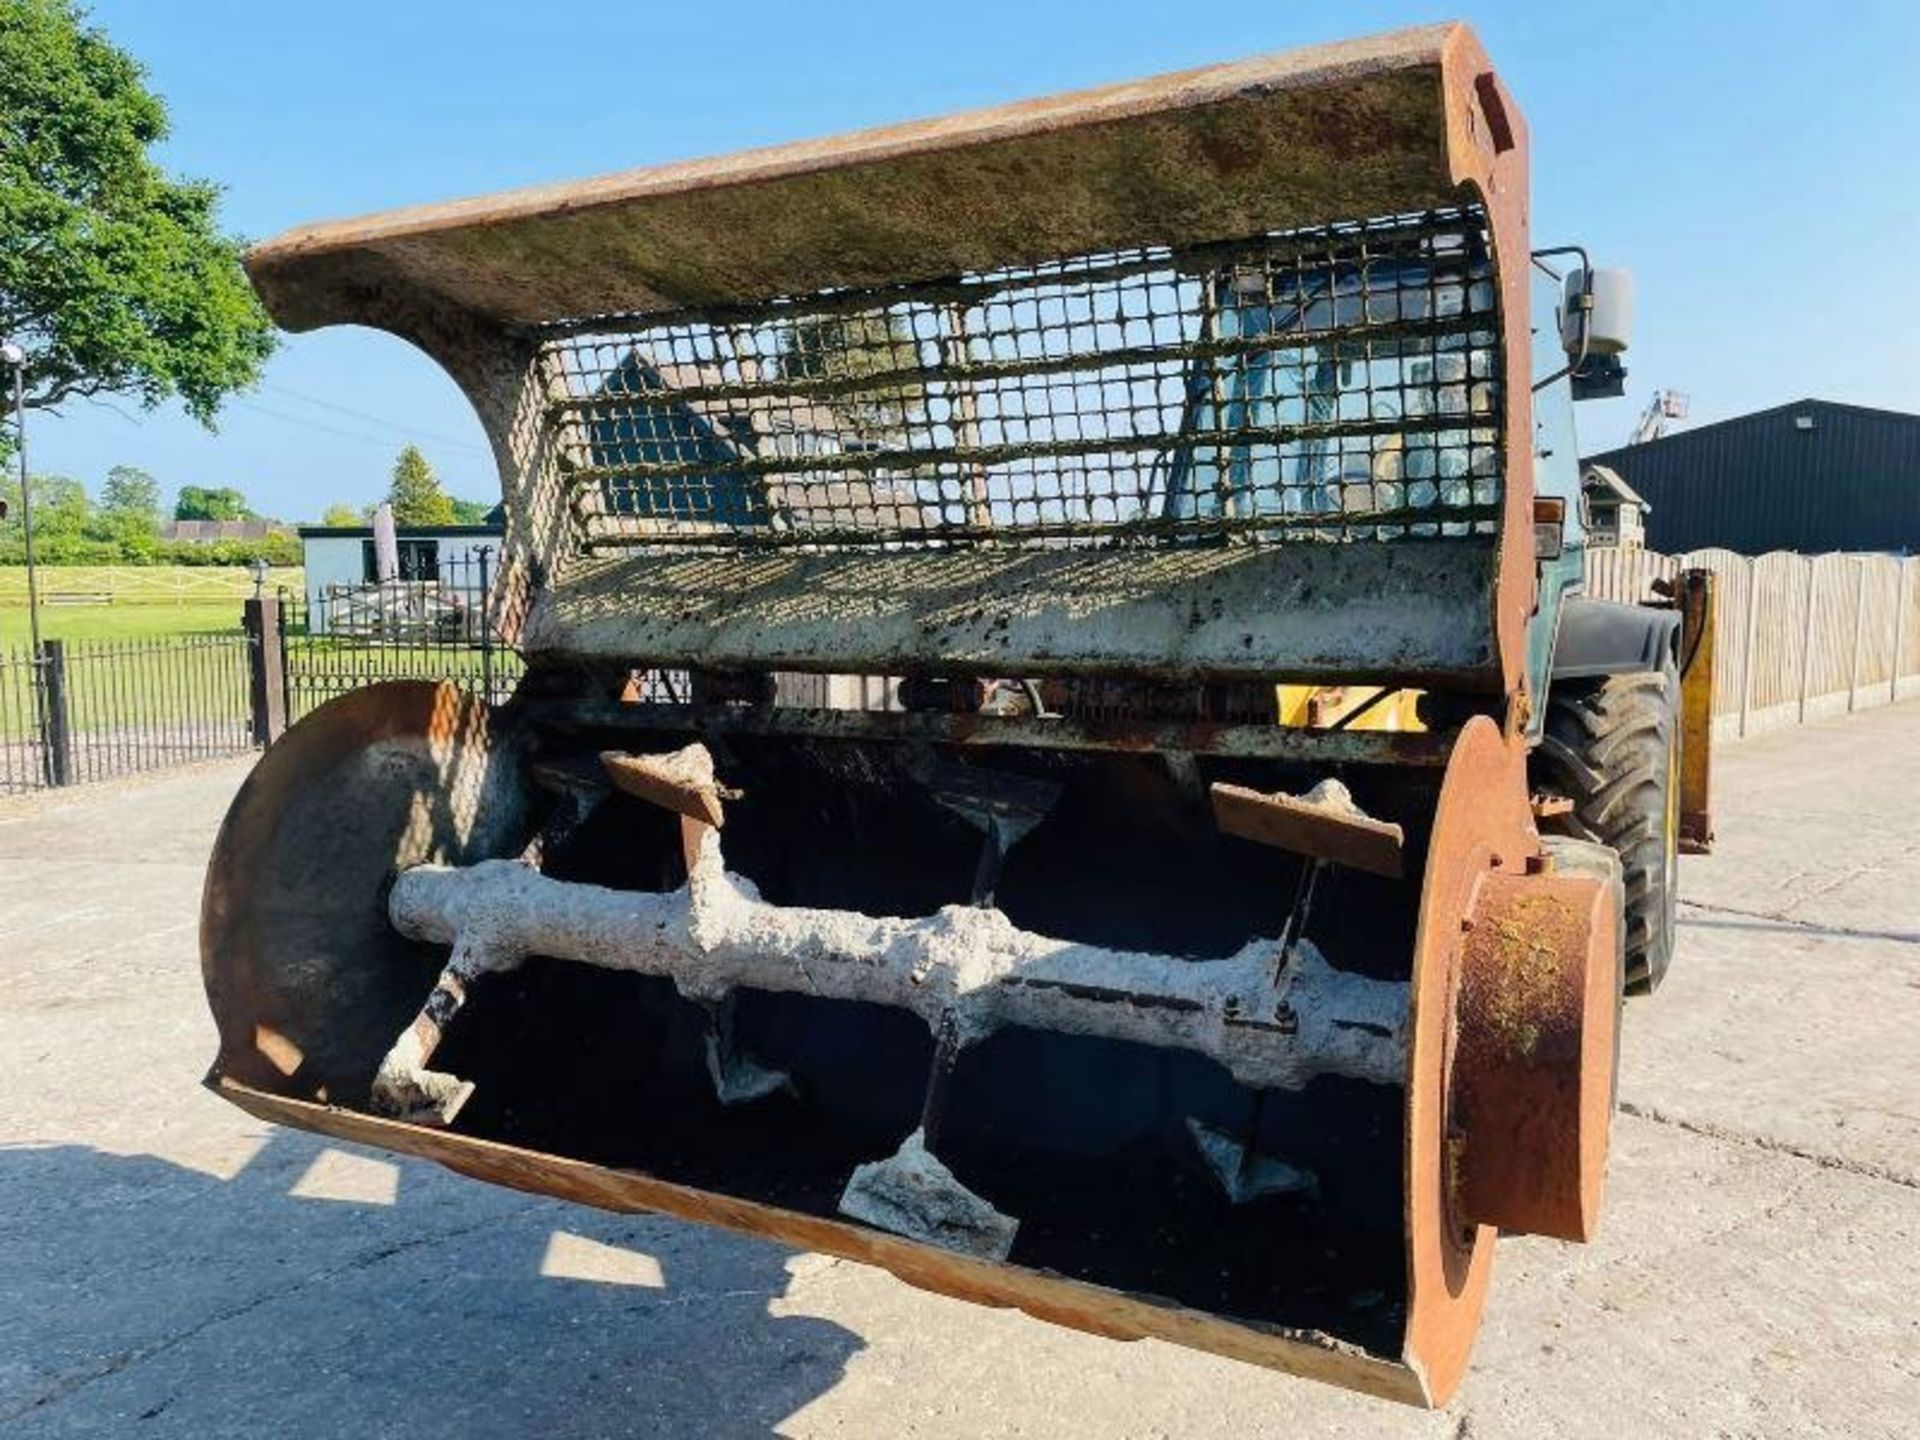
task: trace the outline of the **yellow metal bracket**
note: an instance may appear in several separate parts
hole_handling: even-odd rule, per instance
[[[1281,683],[1275,686],[1277,723],[1284,727],[1404,733],[1422,733],[1427,729],[1416,712],[1421,690],[1370,686],[1331,686]]]
[[[1680,648],[1680,760],[1679,849],[1686,854],[1710,854],[1713,842],[1710,797],[1712,745],[1712,718],[1715,681],[1715,576],[1705,568],[1693,568],[1682,572],[1675,587],[1681,615]]]

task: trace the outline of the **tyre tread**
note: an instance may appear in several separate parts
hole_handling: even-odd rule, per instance
[[[1671,744],[1677,717],[1677,679],[1670,670],[1561,682],[1551,691],[1542,740],[1535,753],[1535,772],[1541,787],[1569,797],[1573,809],[1542,824],[1544,830],[1612,847],[1621,858],[1625,913],[1627,990],[1647,994],[1659,984],[1671,957],[1674,896],[1667,891],[1666,823],[1667,788],[1674,783]]]

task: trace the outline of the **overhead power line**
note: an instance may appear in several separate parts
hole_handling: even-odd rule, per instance
[[[231,403],[280,421],[342,438],[378,446],[390,452],[400,443],[391,437],[375,435],[358,430],[352,430],[274,408],[249,399],[237,398]],[[439,447],[453,448],[474,456],[484,456],[487,452],[469,444],[426,436],[416,432],[410,433]]]
[[[479,454],[487,453],[484,448],[471,441],[423,429],[407,423],[393,421],[385,417],[350,407],[271,382],[263,384],[262,388],[285,398],[390,430],[407,439],[417,440]]]

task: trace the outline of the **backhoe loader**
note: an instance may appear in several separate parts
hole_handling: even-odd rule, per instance
[[[1625,279],[1529,243],[1527,128],[1471,32],[1447,24],[857,134],[293,230],[250,253],[251,279],[286,329],[366,324],[406,339],[440,364],[474,404],[498,462],[508,520],[491,618],[528,667],[503,705],[437,683],[380,683],[327,703],[271,744],[231,806],[207,878],[201,943],[220,1047],[208,1084],[253,1114],[611,1211],[656,1211],[876,1264],[914,1285],[1116,1338],[1157,1337],[1412,1403],[1444,1404],[1463,1376],[1500,1231],[1586,1240],[1599,1220],[1622,990],[1656,984],[1672,950],[1684,607],[1604,605],[1579,594],[1582,535],[1572,398],[1618,382]]]

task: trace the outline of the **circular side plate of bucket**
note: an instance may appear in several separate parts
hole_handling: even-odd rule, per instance
[[[1436,812],[1423,885],[1411,980],[1412,1034],[1406,1098],[1406,1225],[1409,1291],[1404,1360],[1420,1379],[1431,1403],[1444,1404],[1458,1386],[1477,1332],[1488,1286],[1496,1231],[1459,1220],[1450,1182],[1448,1102],[1454,1007],[1459,991],[1464,932],[1482,877],[1497,869],[1518,870],[1537,846],[1525,783],[1524,756],[1491,721],[1477,716],[1464,727],[1450,757]]]
[[[1542,852],[1528,802],[1523,751],[1486,719],[1474,719],[1461,732],[1442,783],[1424,879],[1412,974],[1412,1026],[1406,1110],[1406,1221],[1409,1297],[1403,1356],[1433,1403],[1444,1404],[1458,1386],[1479,1325],[1498,1230],[1585,1241],[1597,1225],[1611,1117],[1620,977],[1617,885],[1608,877],[1554,868]]]
[[[391,682],[355,690],[316,709],[267,750],[235,797],[215,844],[203,897],[201,931],[203,977],[221,1038],[215,1073],[285,1096],[341,1104],[360,1104],[381,1057],[429,991],[442,958],[396,934],[386,916],[386,896],[395,873],[419,863],[465,864],[518,852],[527,839],[528,816],[519,733],[504,715],[447,683]]]

